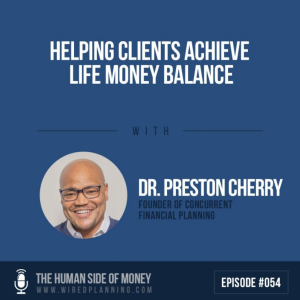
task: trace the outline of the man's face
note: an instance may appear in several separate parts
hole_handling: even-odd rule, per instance
[[[71,223],[76,230],[81,231],[94,231],[96,232],[104,218],[104,213],[106,209],[106,202],[108,199],[108,185],[104,183],[104,177],[100,168],[89,161],[75,161],[66,167],[61,176],[60,184],[61,190],[70,189],[76,189],[80,190],[87,187],[101,185],[98,198],[88,199],[81,193],[78,194],[78,198],[74,201],[67,202],[62,199],[63,212],[66,217]]]

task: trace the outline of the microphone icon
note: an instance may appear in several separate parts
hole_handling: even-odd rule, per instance
[[[25,276],[24,274],[26,271],[22,269],[20,269],[16,271],[18,273],[17,280],[17,284],[15,280],[14,283],[15,287],[19,292],[16,293],[19,294],[27,294],[23,291],[27,289],[28,285],[28,280],[25,284]]]

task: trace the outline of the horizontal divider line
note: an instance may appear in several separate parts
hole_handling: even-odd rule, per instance
[[[263,132],[263,130],[196,130],[193,129],[189,130],[182,130],[185,132]]]
[[[109,129],[105,130],[36,130],[39,132],[115,132],[118,130],[112,130]]]

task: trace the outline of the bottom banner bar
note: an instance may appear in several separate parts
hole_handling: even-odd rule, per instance
[[[48,298],[63,299],[97,298],[102,297],[109,299],[138,299],[142,298],[151,299],[178,297],[197,299],[232,299],[236,293],[239,299],[272,299],[277,293],[281,299],[300,299],[300,278],[299,274],[300,262],[0,262],[1,268],[0,280],[1,284],[1,294],[8,297],[3,299],[19,299],[23,298],[32,299]]]

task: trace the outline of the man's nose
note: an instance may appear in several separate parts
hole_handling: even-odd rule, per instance
[[[76,200],[75,201],[75,205],[84,205],[88,204],[88,200],[89,201],[84,195],[82,191],[79,191],[78,194],[78,196]]]

